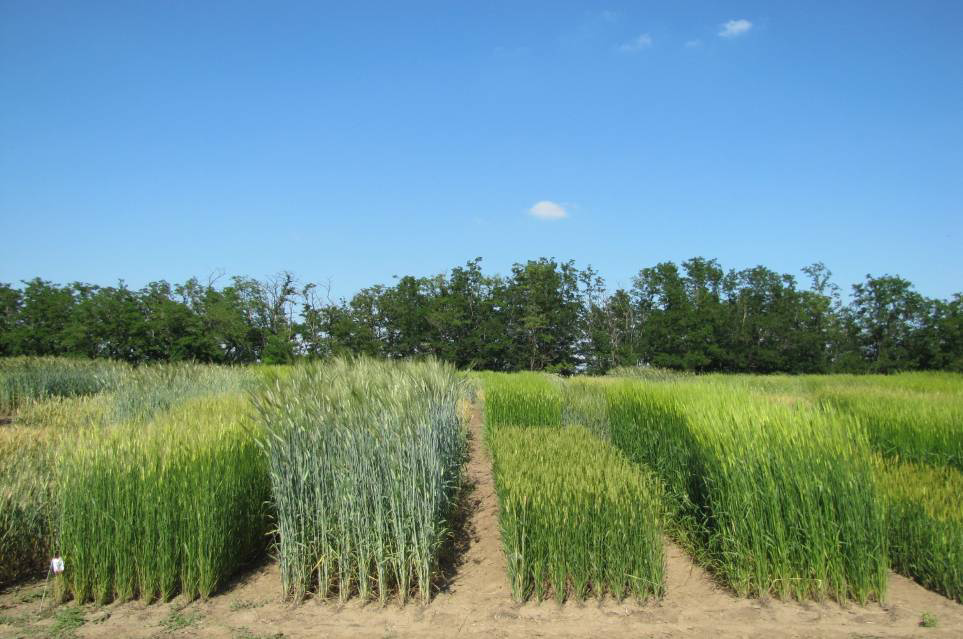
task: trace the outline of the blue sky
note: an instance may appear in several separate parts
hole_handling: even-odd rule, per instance
[[[123,277],[131,286],[221,271],[263,277],[288,268],[305,280],[330,281],[336,297],[401,274],[431,275],[482,255],[487,272],[507,272],[514,262],[548,255],[599,268],[611,286],[628,285],[639,268],[698,255],[718,258],[726,268],[763,265],[792,274],[813,261],[824,261],[844,288],[868,274],[903,274],[928,296],[944,297],[963,289],[963,10],[961,2],[350,2],[0,2],[0,282],[31,278],[111,284]]]

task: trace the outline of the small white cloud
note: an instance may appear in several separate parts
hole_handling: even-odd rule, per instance
[[[568,217],[568,213],[566,209],[563,205],[547,200],[536,202],[529,210],[529,214],[537,218],[545,220],[554,220],[563,219]]]
[[[732,38],[744,35],[751,29],[753,25],[749,20],[743,19],[738,19],[736,20],[730,20],[723,24],[721,29],[718,34],[721,37],[728,38]]]
[[[652,46],[653,40],[650,35],[646,33],[647,34],[642,34],[632,40],[622,44],[618,47],[620,52],[627,53],[633,53]]]
[[[702,41],[698,39],[686,41],[684,46],[687,48],[697,48],[702,46]]]

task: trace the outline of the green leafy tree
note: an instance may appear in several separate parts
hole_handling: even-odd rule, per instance
[[[733,310],[735,314],[734,331],[732,345],[732,369],[750,372],[767,373],[778,371],[795,371],[797,363],[792,360],[797,353],[797,342],[805,331],[805,309],[802,304],[803,299],[796,289],[794,277],[787,275],[782,275],[762,266],[758,266],[741,272],[736,276],[739,283],[734,299]]]
[[[793,372],[806,373],[821,373],[828,372],[837,358],[844,343],[844,330],[840,319],[841,303],[839,289],[832,281],[832,273],[823,263],[818,262],[801,269],[810,279],[810,289],[799,292],[800,318],[800,328],[792,346],[789,358],[794,364]]]
[[[430,280],[431,293],[427,318],[432,338],[432,352],[441,358],[452,362],[460,368],[499,369],[509,346],[506,338],[504,316],[496,310],[503,288],[500,278],[484,276],[481,269],[481,257],[467,262],[464,267],[454,267],[449,276],[440,275]]]
[[[22,296],[20,291],[5,283],[0,283],[0,356],[6,356],[15,354],[15,346],[14,335],[20,313]]]
[[[947,302],[943,303],[937,319],[937,346],[938,354],[934,359],[932,363],[934,367],[963,372],[963,295],[957,293]]]
[[[12,344],[12,353],[26,355],[57,355],[66,353],[68,341],[66,331],[75,308],[75,300],[69,287],[61,287],[38,277],[26,282],[22,293],[20,309],[9,340]]]
[[[544,258],[514,265],[508,277],[483,274],[480,257],[448,272],[429,277],[401,276],[392,286],[376,285],[363,289],[349,299],[332,302],[315,283],[300,285],[289,271],[263,280],[237,276],[218,286],[216,277],[203,284],[195,278],[174,286],[161,280],[134,291],[121,282],[115,287],[102,287],[76,282],[63,287],[35,277],[18,288],[0,283],[0,355],[67,355],[116,358],[129,361],[190,360],[225,363],[290,362],[299,357],[323,357],[350,353],[399,358],[433,355],[463,368],[603,373],[614,366],[643,364],[696,371],[788,372],[865,371],[885,372],[915,368],[963,370],[963,298],[959,293],[947,300],[925,299],[902,277],[870,277],[853,287],[852,303],[844,304],[827,268],[819,262],[803,269],[810,280],[810,288],[800,291],[793,276],[761,267],[725,272],[716,260],[695,257],[682,263],[664,262],[639,271],[630,290],[607,291],[603,278],[590,266],[580,271],[573,263]]]
[[[377,300],[377,317],[382,329],[384,355],[395,358],[412,357],[432,353],[432,326],[428,319],[430,299],[424,290],[425,282],[412,276],[405,276],[400,278],[395,286],[383,289]]]
[[[218,353],[216,345],[205,333],[203,318],[199,316],[186,304],[177,299],[177,292],[167,281],[150,282],[139,294],[145,315],[145,358],[152,361],[166,360],[175,361],[216,361]]]
[[[552,259],[542,259],[512,266],[512,276],[506,283],[503,293],[504,305],[498,308],[506,315],[508,332],[513,342],[508,358],[512,370],[546,370],[554,372],[574,372],[577,364],[576,350],[581,312],[578,284],[578,273],[572,262],[559,263]]]
[[[917,364],[913,351],[913,334],[919,328],[925,306],[924,298],[913,290],[913,285],[902,277],[885,275],[880,277],[867,276],[865,282],[853,285],[853,319],[857,341],[870,370],[877,372],[886,372],[915,368]]]
[[[691,311],[682,276],[676,264],[672,262],[663,262],[651,267],[643,268],[633,280],[632,297],[638,319],[637,330],[638,351],[640,363],[660,367],[680,369],[686,367],[686,354],[688,350],[688,324]]]

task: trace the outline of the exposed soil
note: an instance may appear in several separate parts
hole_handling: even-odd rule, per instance
[[[427,606],[348,602],[345,606],[310,601],[295,607],[279,601],[279,572],[276,563],[268,563],[244,576],[222,594],[204,602],[145,605],[137,602],[78,609],[70,603],[38,613],[43,583],[35,583],[0,595],[0,637],[70,636],[71,612],[82,613],[83,624],[74,631],[78,637],[203,637],[249,639],[260,637],[476,637],[485,639],[527,637],[738,637],[742,638],[839,637],[963,637],[963,607],[894,573],[890,578],[887,603],[845,607],[835,603],[803,603],[739,598],[718,586],[675,545],[667,543],[667,595],[663,600],[643,605],[613,602],[517,604],[511,599],[497,521],[498,508],[488,456],[482,441],[480,411],[474,410],[471,421],[471,456],[467,470],[468,493],[463,535],[467,541],[453,561],[451,574],[434,600]],[[922,628],[919,623],[924,612],[934,615],[938,624],[936,628]]]

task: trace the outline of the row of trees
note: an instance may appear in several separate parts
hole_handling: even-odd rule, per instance
[[[896,276],[866,277],[845,301],[822,263],[803,268],[808,285],[801,289],[795,277],[760,266],[739,271],[723,269],[717,261],[696,257],[680,264],[665,262],[640,271],[629,288],[610,291],[596,270],[545,258],[514,265],[509,276],[483,274],[480,257],[437,277],[401,277],[391,286],[379,285],[361,290],[349,300],[330,300],[323,285],[299,283],[290,272],[263,281],[237,276],[225,282],[191,280],[179,285],[156,281],[139,290],[75,283],[63,286],[36,278],[18,287],[0,283],[0,355],[66,355],[115,358],[129,361],[188,360],[225,363],[276,362],[351,353],[395,358],[433,355],[463,368],[602,373],[615,366],[640,364],[695,371],[785,372],[885,372],[915,369],[963,370],[963,295],[944,300],[924,298],[907,280]]]

